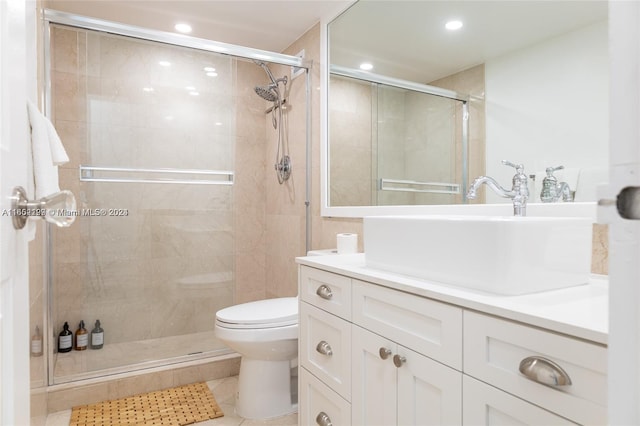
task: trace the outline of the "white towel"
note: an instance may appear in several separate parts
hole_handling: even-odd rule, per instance
[[[35,190],[35,194],[29,194],[29,196],[35,195],[35,199],[39,199],[45,196],[54,194],[60,191],[58,180],[58,166],[69,161],[68,157],[60,139],[53,125],[45,116],[41,114],[36,105],[28,101],[27,106],[31,130],[31,134],[33,165],[33,178]]]

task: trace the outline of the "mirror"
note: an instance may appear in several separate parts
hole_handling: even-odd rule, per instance
[[[595,187],[608,178],[608,37],[606,1],[390,1],[360,0],[327,25],[327,71],[325,178],[323,193],[326,208],[408,205],[456,205],[470,203],[509,203],[488,190],[481,190],[479,200],[467,200],[464,194],[468,183],[479,175],[490,175],[509,190],[514,170],[501,164],[502,159],[523,164],[529,177],[530,202],[538,202],[546,167],[565,166],[554,174],[558,180],[567,182],[575,194],[575,201],[595,201]],[[463,25],[457,30],[446,30],[445,23],[456,20]],[[466,102],[426,91],[453,93]],[[359,66],[368,62],[373,68],[363,71]]]

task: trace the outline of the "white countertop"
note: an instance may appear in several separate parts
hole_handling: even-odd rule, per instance
[[[606,276],[593,275],[588,284],[557,290],[518,296],[504,296],[457,287],[374,269],[366,266],[364,253],[344,255],[311,256],[295,258],[298,264],[313,267],[414,294],[535,326],[549,330],[606,345],[608,333],[608,280]]]

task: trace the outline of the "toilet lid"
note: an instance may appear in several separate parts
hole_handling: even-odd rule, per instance
[[[222,309],[216,313],[216,319],[219,324],[224,327],[235,328],[263,328],[278,327],[290,325],[294,325],[298,323],[298,301],[297,297],[268,299],[236,305]]]

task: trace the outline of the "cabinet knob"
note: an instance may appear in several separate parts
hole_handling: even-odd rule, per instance
[[[389,349],[384,347],[381,347],[379,350],[379,355],[382,360],[386,360],[392,353],[393,352]]]
[[[324,355],[328,356],[332,356],[333,352],[331,347],[328,342],[327,342],[323,340],[318,343],[316,347],[316,351],[321,354]]]
[[[317,415],[316,419],[316,423],[320,426],[332,426],[332,423],[330,418],[325,412],[321,412]]]
[[[333,296],[331,288],[326,285],[323,284],[317,288],[316,294],[320,297],[326,300],[330,300]]]
[[[395,354],[393,358],[393,362],[396,367],[399,368],[405,363],[406,363],[406,357]]]
[[[551,386],[560,386],[571,385],[572,382],[568,374],[556,363],[548,359],[537,356],[532,356],[524,359],[520,362],[519,371],[528,378],[539,383]]]

